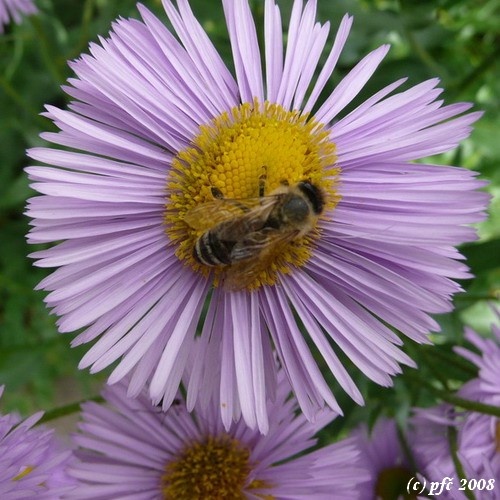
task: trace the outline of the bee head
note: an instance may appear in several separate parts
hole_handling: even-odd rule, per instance
[[[317,215],[321,214],[324,208],[325,202],[324,195],[321,189],[316,186],[308,181],[303,181],[298,183],[298,187],[311,204],[314,212]]]

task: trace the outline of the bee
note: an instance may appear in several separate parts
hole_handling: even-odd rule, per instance
[[[259,197],[243,199],[225,199],[217,188],[211,189],[215,199],[199,205],[187,212],[184,219],[187,224],[197,231],[204,231],[198,238],[193,248],[193,258],[199,263],[209,267],[225,267],[224,282],[225,287],[231,289],[240,289],[246,287],[264,270],[268,267],[284,245],[305,235],[313,229],[325,206],[325,197],[323,191],[311,182],[305,180],[293,185],[283,184],[265,197],[261,188]]]

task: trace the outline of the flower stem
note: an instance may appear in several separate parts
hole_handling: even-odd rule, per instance
[[[443,65],[438,63],[424,47],[419,42],[410,29],[403,22],[402,26],[402,30],[408,41],[410,47],[418,58],[422,61],[425,66],[429,69],[430,73],[439,76],[443,81],[448,81],[447,74],[443,73],[447,70]],[[401,13],[405,10],[405,2],[402,0],[398,1]]]
[[[76,413],[80,411],[80,405],[85,402],[90,401],[100,403],[104,402],[103,397],[99,396],[95,396],[90,398],[66,405],[48,410],[38,422],[38,424],[43,424],[56,419],[70,415]]]
[[[434,361],[430,361],[431,364],[439,363],[440,364],[444,364],[448,366],[452,365],[456,368],[472,378],[477,376],[477,369],[469,362],[463,358],[459,357],[451,352],[441,349],[437,349],[433,345],[432,348],[422,349],[422,353],[425,359],[434,358]]]
[[[45,129],[47,126],[47,120],[38,114],[26,101],[7,80],[0,75],[0,86],[11,99],[22,109],[32,116],[33,116],[38,125]]]
[[[446,402],[458,407],[471,411],[493,416],[500,417],[500,406],[494,406],[466,399],[436,388],[429,383],[425,385],[429,388],[428,389],[441,399]]]
[[[65,79],[57,64],[57,60],[49,46],[49,42],[41,23],[36,16],[32,16],[30,19],[36,35],[41,56],[44,63],[48,71],[55,83],[59,86]]]
[[[457,431],[455,427],[449,425],[448,430],[448,441],[451,455],[459,480],[467,480],[466,474],[462,464],[458,456]],[[475,500],[475,496],[472,491],[465,487],[464,492],[465,496],[470,500]]]
[[[475,81],[479,79],[497,62],[500,55],[500,50],[499,46],[500,40],[497,36],[496,41],[497,42],[492,45],[497,48],[491,52],[483,61],[463,78],[456,86],[456,90],[457,94],[460,94],[467,90]]]

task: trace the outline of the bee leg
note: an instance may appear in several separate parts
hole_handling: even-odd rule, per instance
[[[214,199],[220,200],[224,200],[225,199],[223,194],[221,190],[215,186],[211,186],[211,193]],[[243,204],[236,200],[234,200],[226,199],[228,203],[234,204],[235,205],[243,211],[241,212],[248,212],[249,210],[250,209]]]
[[[282,179],[280,182],[281,185],[284,186],[289,186],[289,181],[286,179]]]
[[[262,174],[259,178],[259,197],[263,197],[265,194],[265,185],[267,177],[266,174]]]
[[[212,186],[211,189],[211,193],[215,200],[216,199],[223,199],[224,197],[224,196],[220,189],[214,186]]]

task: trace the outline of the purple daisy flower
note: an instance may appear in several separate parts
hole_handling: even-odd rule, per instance
[[[267,432],[266,400],[275,393],[276,375],[271,353],[273,345],[304,413],[310,419],[325,406],[341,411],[310,350],[312,345],[343,389],[360,405],[364,399],[337,355],[342,351],[371,380],[388,387],[402,364],[414,364],[399,348],[402,341],[386,324],[390,324],[417,342],[427,342],[427,333],[440,327],[429,315],[451,310],[451,296],[461,288],[451,279],[470,276],[455,245],[475,239],[475,230],[466,225],[481,220],[488,196],[476,189],[484,185],[467,169],[410,162],[452,149],[469,134],[480,113],[461,114],[471,107],[465,103],[443,106],[436,78],[395,94],[404,79],[387,86],[348,114],[342,111],[360,91],[386,55],[389,46],[382,46],[360,61],[320,106],[317,99],[335,68],[353,20],[345,15],[319,77],[313,78],[328,37],[329,25],[316,23],[316,1],[294,1],[285,50],[280,12],[273,0],[265,3],[265,71],[263,75],[256,31],[247,0],[223,1],[233,54],[236,78],[230,73],[185,0],[162,2],[178,38],[144,6],[138,6],[143,21],[120,19],[114,23],[112,33],[71,65],[76,75],[64,89],[75,99],[66,111],[47,105],[48,115],[61,131],[42,135],[46,140],[65,148],[33,148],[29,153],[34,160],[50,165],[27,168],[34,189],[44,195],[30,200],[27,214],[33,218],[30,243],[60,242],[56,247],[33,254],[38,266],[59,268],[38,286],[50,292],[44,301],[59,318],[58,327],[61,333],[84,329],[73,345],[96,341],[79,365],[96,373],[119,360],[108,382],[115,383],[130,373],[129,396],[137,395],[147,383],[153,400],[169,407],[175,396],[199,326],[206,313],[196,367],[187,383],[189,409],[200,394],[219,399],[226,428],[242,414],[247,424]]]
[[[456,428],[460,417],[457,416],[455,410],[449,405],[443,404],[436,407],[428,408],[418,408],[414,409],[414,414],[410,421],[410,427],[409,434],[412,445],[412,452],[416,462],[419,471],[427,478],[431,481],[437,480],[447,476],[457,477],[452,457],[450,452],[448,432],[449,428]]]
[[[478,377],[465,384],[459,391],[459,396],[491,405],[500,406],[500,329],[499,325],[492,325],[491,338],[484,338],[469,328],[465,329],[465,338],[479,350],[479,355],[462,347],[456,347],[455,351],[476,365],[479,370]],[[495,478],[499,483],[495,489],[498,495],[484,498],[500,498],[500,421],[497,417],[476,413],[470,413],[466,418],[460,432],[461,444],[469,464],[474,473],[471,477],[477,477],[477,471],[484,477]],[[500,316],[499,311],[495,310],[497,317]]]
[[[0,0],[0,33],[4,32],[4,26],[8,24],[12,21],[16,22],[18,25],[21,21],[23,16],[33,14],[38,11],[33,0]]]
[[[419,470],[426,479],[428,491],[436,494],[444,478],[451,478],[446,484],[450,486],[439,494],[444,498],[454,500],[469,498],[465,492],[468,488],[478,500],[500,500],[500,490],[498,486],[500,479],[500,465],[498,457],[498,420],[487,415],[469,412],[456,413],[450,405],[442,405],[434,408],[418,409],[411,422],[411,434],[412,450]],[[463,470],[464,477],[458,474],[450,448],[450,428],[456,433],[456,454]]]
[[[352,433],[361,452],[362,463],[370,473],[370,482],[359,486],[359,498],[369,499],[386,498],[398,498],[399,494],[404,495],[407,491],[407,485],[411,478],[415,476],[403,450],[395,421],[384,418],[378,420],[370,433],[365,424]]]
[[[62,450],[54,436],[54,430],[43,428],[32,428],[43,417],[43,412],[39,412],[24,420],[15,414],[0,415],[0,499],[6,500],[34,498],[52,500],[58,499],[73,488],[73,480],[67,476],[65,470],[70,462],[71,451]],[[5,387],[0,386],[0,398]]]
[[[178,395],[174,405],[165,412],[152,405],[146,392],[133,399],[126,396],[126,384],[122,383],[106,388],[103,393],[108,405],[104,406],[91,402],[84,404],[79,433],[74,436],[74,441],[81,448],[75,452],[78,460],[68,471],[79,483],[69,498],[88,499],[100,499],[132,498],[136,500],[167,498],[198,500],[211,498],[286,499],[305,498],[344,499],[357,498],[353,490],[356,484],[367,480],[367,473],[359,464],[359,451],[351,438],[308,453],[308,449],[316,444],[314,434],[336,416],[330,411],[321,412],[315,424],[309,423],[301,413],[297,413],[298,406],[295,398],[290,398],[290,385],[280,372],[276,400],[269,404],[270,426],[267,436],[246,426],[243,420],[232,424],[227,431],[221,422],[219,404],[210,404],[206,409],[198,408],[192,413],[188,413],[183,397]]]
[[[500,405],[500,327],[493,324],[491,338],[484,338],[470,328],[465,328],[465,338],[479,350],[479,354],[462,347],[454,347],[455,352],[467,359],[478,367],[479,371],[478,377],[465,384],[458,393],[461,397],[493,405]]]
[[[413,447],[422,471],[431,481],[437,481],[447,476],[452,477],[455,485],[460,483],[450,451],[449,428],[454,428],[456,432],[457,454],[465,473],[467,483],[477,499],[500,499],[500,422],[497,417],[474,412],[463,412],[457,413],[448,404],[435,408],[418,411],[412,422],[414,430]],[[484,338],[467,327],[465,337],[479,350],[479,354],[461,347],[456,347],[455,351],[476,365],[479,370],[478,377],[470,381],[461,388],[458,393],[460,397],[492,405],[500,405],[500,329],[495,325],[492,330],[492,338]],[[447,498],[468,498],[458,488],[454,488]]]

